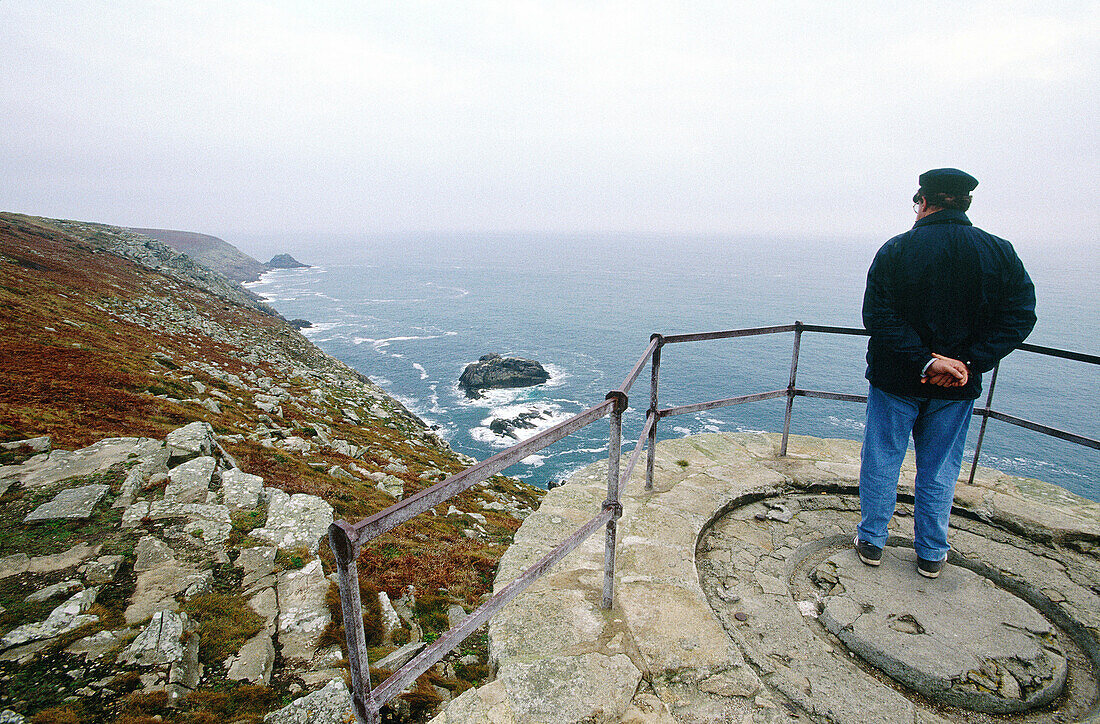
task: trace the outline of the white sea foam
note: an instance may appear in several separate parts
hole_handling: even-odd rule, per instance
[[[498,406],[491,409],[488,415],[480,421],[480,425],[469,430],[471,437],[479,442],[485,443],[497,448],[506,448],[531,437],[573,416],[563,411],[557,405],[542,403],[516,404]],[[489,428],[495,420],[513,420],[524,414],[535,412],[540,416],[525,420],[533,427],[525,428],[517,427],[511,430],[512,435],[500,435]]]
[[[546,371],[550,374],[550,378],[540,386],[546,388],[553,388],[562,386],[572,375],[568,372],[564,368],[552,363],[547,363],[542,365]]]
[[[843,418],[829,414],[825,419],[828,424],[848,431],[861,432],[865,429],[865,425],[863,421],[850,418]]]
[[[344,325],[340,322],[328,322],[326,323],[314,323],[309,327],[301,330],[302,334],[308,338],[312,338],[319,334],[321,334],[338,328]]]
[[[675,426],[671,429],[677,433],[684,437],[690,436],[692,433],[691,429],[681,426]]]
[[[546,456],[537,454],[532,454],[520,460],[521,463],[532,467],[542,467],[545,463]]]
[[[453,298],[461,298],[470,294],[469,290],[459,287],[454,287],[442,285],[437,285],[432,282],[425,282],[425,286],[452,292],[456,293]]]
[[[358,345],[363,344],[370,344],[380,351],[395,342],[400,342],[417,341],[439,339],[446,336],[452,336],[458,333],[453,332],[447,332],[446,334],[430,335],[416,336],[418,335],[406,336],[398,336],[380,339],[364,337],[357,337],[352,340],[354,344]]]
[[[420,373],[420,379],[424,380],[429,378],[429,376],[424,367],[418,363],[413,363],[412,365],[414,369],[417,369]]]

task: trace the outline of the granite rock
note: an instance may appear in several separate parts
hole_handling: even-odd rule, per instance
[[[310,661],[316,651],[318,642],[331,618],[326,601],[330,581],[324,576],[320,559],[313,559],[300,570],[283,572],[278,575],[277,590],[279,612],[277,621],[279,642],[282,646],[282,656],[289,661]]]
[[[223,472],[221,476],[222,482],[222,501],[228,508],[239,510],[256,508],[259,504],[259,499],[263,484],[263,477],[246,473],[238,469],[231,469]]]
[[[210,485],[216,465],[216,459],[210,456],[200,456],[188,460],[173,468],[169,474],[169,481],[164,493],[164,502],[180,503],[203,504],[207,503],[210,491]]]
[[[215,448],[215,438],[213,429],[209,423],[196,421],[170,432],[166,438],[166,443],[173,459],[187,460],[196,457],[213,455]]]
[[[88,623],[92,623],[98,620],[97,616],[85,613],[95,601],[98,589],[88,588],[76,594],[52,611],[45,621],[21,625],[0,638],[0,650],[34,641],[52,638],[76,629]]]
[[[319,497],[300,493],[289,495],[283,491],[271,488],[267,519],[264,527],[255,529],[250,533],[253,537],[270,542],[279,548],[288,549],[304,546],[312,552],[317,551],[321,537],[327,534],[328,527],[333,521],[333,507]]]
[[[111,487],[107,485],[97,484],[62,490],[51,500],[38,506],[24,518],[24,522],[30,522],[59,519],[85,519],[91,517],[94,508],[104,497]]]
[[[355,720],[352,708],[351,696],[342,678],[336,678],[320,689],[297,699],[282,709],[268,714],[264,717],[264,724],[346,724]]]

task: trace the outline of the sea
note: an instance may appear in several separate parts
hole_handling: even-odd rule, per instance
[[[250,286],[286,318],[311,321],[303,333],[320,348],[368,376],[434,428],[457,450],[481,460],[601,402],[608,391],[618,388],[648,346],[651,333],[678,334],[794,323],[861,327],[860,309],[867,267],[882,240],[761,236],[427,234],[267,238],[261,243],[310,264],[309,268],[271,271]],[[785,388],[790,374],[794,334],[782,334],[664,346],[660,374],[661,408]],[[993,409],[1096,439],[1100,437],[1100,367],[1018,351],[1003,360],[993,399]],[[1095,249],[1068,253],[1035,247],[1017,249],[1037,286],[1039,320],[1029,343],[1098,354],[1100,254]],[[1054,483],[1092,500],[1100,500],[1100,452],[991,419],[979,464]],[[804,333],[796,378],[799,387],[865,395],[865,337]],[[508,468],[506,473],[543,488],[608,455],[608,422],[606,418]],[[661,419],[659,440],[712,432],[783,430],[784,400],[771,400]],[[549,382],[533,387],[490,391],[471,399],[456,383],[465,366],[488,352],[537,360],[552,374]],[[863,432],[863,405],[799,397],[794,404],[790,431],[796,434],[860,440]],[[650,399],[648,365],[630,393],[630,407],[624,416],[623,455],[634,450]],[[973,419],[963,469],[968,469],[981,422]],[[495,419],[529,424],[501,434],[490,428]]]

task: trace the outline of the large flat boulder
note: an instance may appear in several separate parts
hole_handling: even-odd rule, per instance
[[[163,442],[147,438],[108,438],[76,451],[53,450],[47,454],[38,455],[25,462],[13,476],[26,487],[48,486],[69,478],[90,475],[104,471],[114,465],[138,459],[153,458],[163,447]]]
[[[303,546],[316,553],[321,537],[327,534],[328,527],[333,521],[333,507],[317,496],[299,493],[292,495],[277,489],[269,489],[270,496],[267,520],[264,527],[255,529],[250,533],[253,537],[270,542],[278,548],[291,549]]]
[[[111,488],[107,485],[99,484],[67,489],[60,492],[51,500],[38,506],[24,518],[24,522],[30,522],[61,519],[85,519],[90,518],[95,507],[104,497]]]
[[[277,622],[279,642],[282,646],[282,657],[288,661],[309,662],[316,652],[319,640],[331,618],[326,601],[326,596],[330,581],[324,576],[320,559],[314,559],[299,570],[283,572],[278,575],[277,592],[279,612]]]

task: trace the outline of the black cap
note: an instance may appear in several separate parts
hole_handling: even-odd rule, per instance
[[[927,171],[919,176],[920,189],[915,197],[915,201],[924,193],[941,193],[952,196],[968,195],[979,183],[974,177],[958,169],[952,168],[942,168]]]

